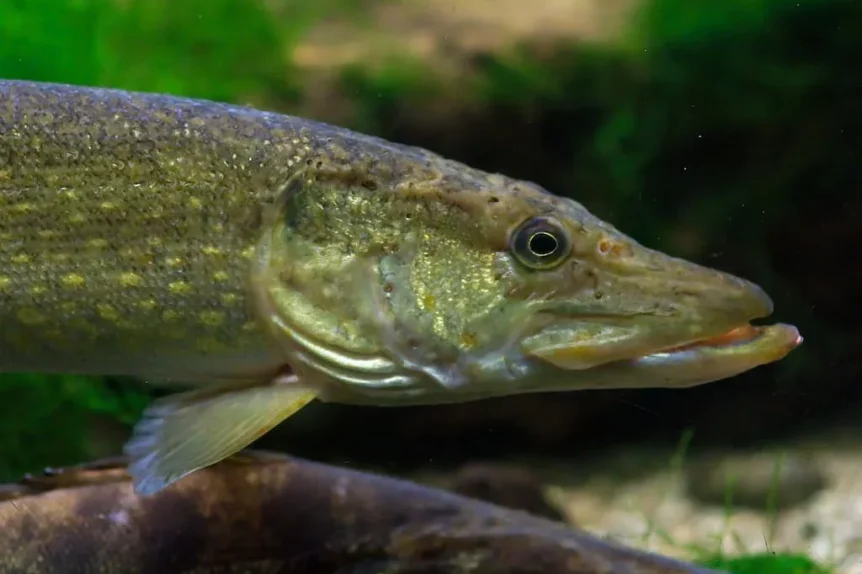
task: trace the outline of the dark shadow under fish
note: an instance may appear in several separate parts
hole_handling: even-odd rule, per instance
[[[123,460],[116,459],[29,476],[19,483],[0,487],[0,574],[172,574],[176,573],[311,574],[529,574],[716,574],[707,569],[602,541],[565,525],[410,482],[275,454],[247,451],[194,474],[149,498],[135,495]]]

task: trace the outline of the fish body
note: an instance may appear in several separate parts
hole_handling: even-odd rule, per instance
[[[156,402],[147,411],[126,448],[138,493],[152,494],[193,471],[235,453],[313,400],[385,406],[457,402],[518,393],[625,387],[684,387],[718,380],[783,357],[802,340],[793,326],[752,327],[748,322],[772,313],[772,301],[751,282],[644,247],[572,200],[555,195],[535,184],[478,170],[427,151],[304,119],[221,103],[107,89],[2,80],[0,90],[0,369],[9,372],[54,372],[135,376],[151,381],[187,383],[200,387]]]
[[[183,574],[319,574],[344,573],[417,574],[528,574],[532,573],[683,574],[719,574],[711,570],[608,542],[564,525],[406,481],[273,454],[247,451],[201,471],[150,497],[136,496],[123,460],[98,462],[30,477],[21,483],[0,487],[0,574]]]
[[[3,370],[124,375],[171,381],[195,382],[272,377],[285,362],[250,304],[249,270],[271,206],[299,167],[318,160],[325,148],[374,157],[373,143],[354,142],[335,128],[248,109],[160,96],[134,95],[126,92],[2,81],[0,88],[0,311]]]

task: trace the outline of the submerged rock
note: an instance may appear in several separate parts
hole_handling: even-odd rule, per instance
[[[806,502],[828,485],[826,475],[815,459],[797,454],[782,455],[773,452],[722,456],[712,456],[692,464],[686,469],[685,480],[686,491],[693,500],[706,504],[758,510],[784,510]]]
[[[123,460],[112,460],[69,469],[53,470],[3,489],[7,497],[0,504],[0,573],[55,574],[97,572],[108,574],[180,573],[383,574],[710,574],[714,571],[604,541],[564,525],[414,483],[285,456],[247,451],[189,476],[150,497],[135,496]]]
[[[545,498],[544,487],[540,479],[528,470],[519,466],[500,464],[488,462],[484,463],[471,463],[462,467],[451,479],[449,489],[460,494],[499,505],[505,507],[523,511],[554,520],[565,522],[564,515]]]

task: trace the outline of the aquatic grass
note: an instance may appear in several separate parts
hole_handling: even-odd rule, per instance
[[[760,553],[746,556],[732,557],[717,557],[699,561],[702,565],[736,574],[831,574],[832,570],[816,563],[806,556],[797,554],[782,554]]]
[[[731,475],[725,484],[722,512],[724,524],[721,530],[706,540],[690,543],[685,543],[675,539],[673,535],[659,526],[646,510],[640,515],[645,526],[636,543],[638,547],[661,552],[661,548],[672,548],[692,562],[733,574],[829,574],[835,571],[836,564],[820,562],[802,553],[783,551],[777,552],[772,549],[771,541],[775,536],[775,525],[778,513],[777,505],[780,469],[785,459],[782,453],[778,455],[773,466],[771,487],[766,498],[763,511],[768,518],[769,526],[764,534],[765,550],[755,550],[731,527],[735,512],[733,491],[740,477]],[[664,502],[677,495],[674,491],[679,488],[687,458],[695,434],[693,429],[687,429],[681,433],[676,447],[667,464],[667,487],[661,499],[652,507],[657,512]],[[652,543],[656,540],[661,541],[661,547],[657,550]]]

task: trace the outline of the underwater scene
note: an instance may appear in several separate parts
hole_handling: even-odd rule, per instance
[[[862,98],[862,2],[845,0],[4,0],[0,13],[0,574],[862,574],[862,278]]]

